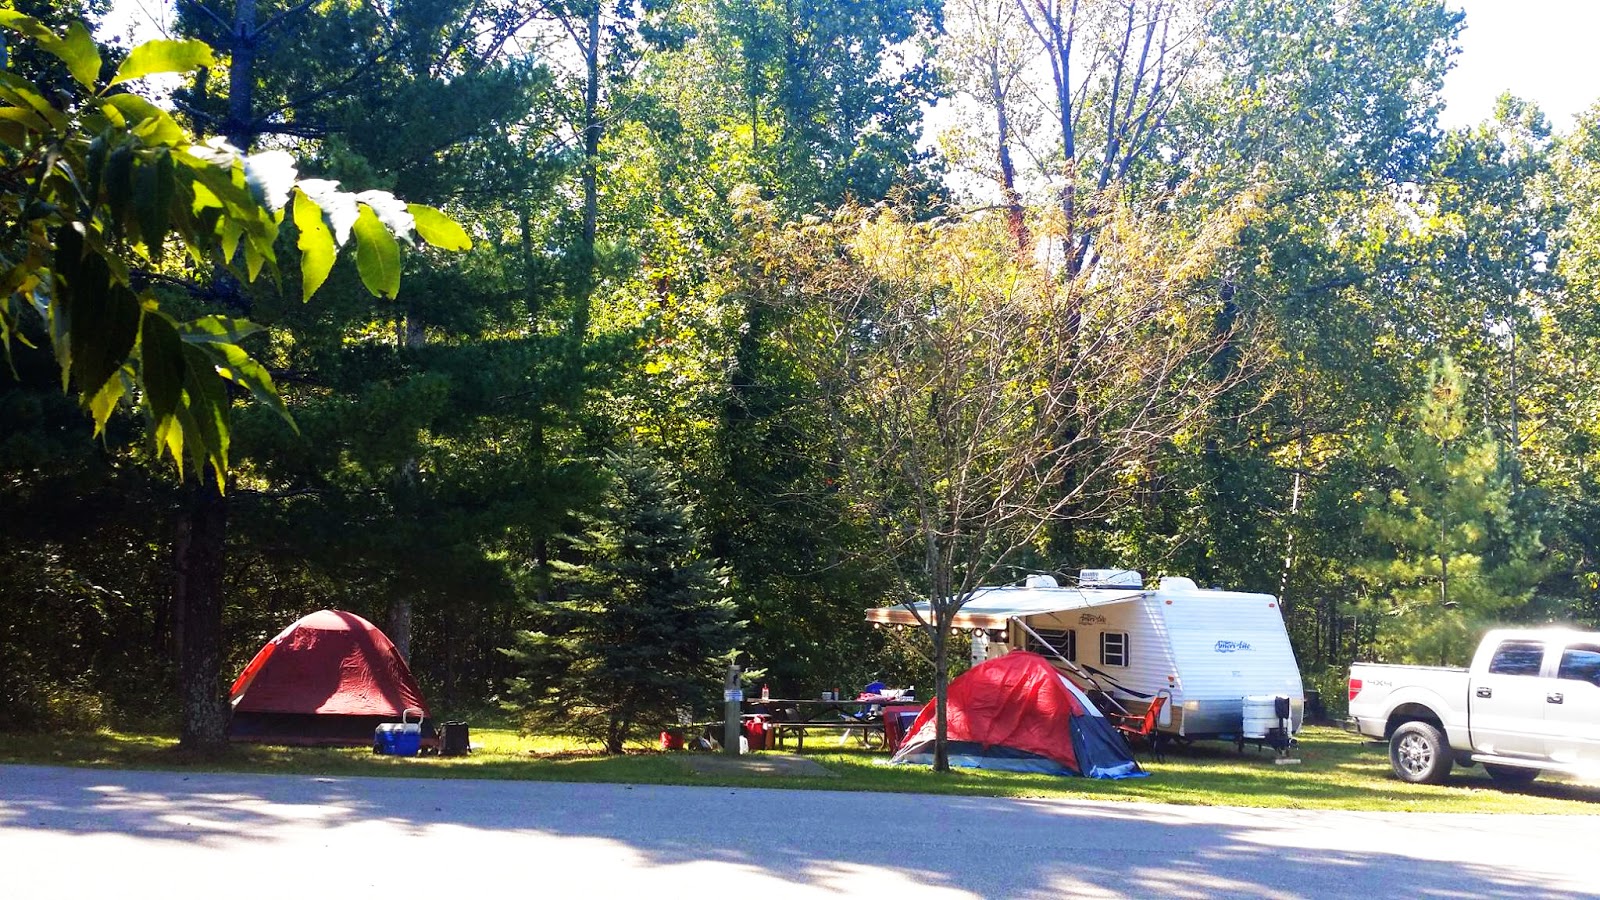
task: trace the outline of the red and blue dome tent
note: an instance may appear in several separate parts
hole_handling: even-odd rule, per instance
[[[982,662],[950,682],[947,690],[948,756],[952,766],[1117,779],[1144,776],[1125,741],[1087,697],[1040,654],[1016,651]],[[935,703],[930,701],[919,715],[890,763],[932,765],[935,739]]]
[[[371,745],[377,725],[401,720],[408,709],[412,720],[423,719],[422,734],[429,734],[427,704],[406,663],[388,637],[368,620],[351,612],[322,610],[296,621],[266,644],[242,671],[229,691],[232,711],[228,732],[231,741],[317,745]]]

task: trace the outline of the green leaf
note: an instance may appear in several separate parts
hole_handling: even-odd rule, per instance
[[[359,207],[354,195],[339,190],[339,182],[320,179],[304,179],[296,185],[306,196],[321,209],[332,230],[336,246],[341,248],[348,241],[351,229],[359,214]]]
[[[115,147],[110,153],[106,162],[103,184],[109,210],[116,225],[120,227],[124,221],[127,213],[134,200],[133,191],[133,161],[134,151],[130,144],[124,143]]]
[[[40,21],[34,18],[9,9],[0,9],[0,27],[5,27],[16,31],[41,43],[61,40],[58,36]]]
[[[369,206],[362,204],[353,229],[357,242],[357,268],[363,283],[372,294],[388,299],[396,299],[400,285],[400,250],[394,236],[386,229]]]
[[[100,203],[100,193],[110,147],[107,134],[96,135],[90,142],[87,151],[83,158],[84,180],[80,202],[98,207]]]
[[[29,131],[37,133],[39,129],[31,129],[22,125],[16,120],[5,114],[18,111],[10,108],[0,109],[0,143],[8,147],[19,149],[24,148],[27,143]]]
[[[36,113],[28,109],[17,107],[0,108],[0,119],[18,124],[30,131],[37,133],[43,133],[49,130],[49,124]]]
[[[140,326],[139,356],[140,382],[146,406],[154,425],[153,431],[158,450],[171,455],[181,474],[184,462],[184,438],[182,425],[178,416],[185,379],[184,345],[173,322],[166,315],[154,310],[146,310]]]
[[[180,414],[187,433],[186,440],[197,463],[210,462],[220,484],[225,484],[230,442],[229,414],[230,404],[227,388],[210,355],[201,347],[186,345],[183,349],[185,365],[183,403]]]
[[[243,228],[237,217],[225,215],[221,223],[220,248],[224,261],[232,262],[237,253],[239,243],[243,236]]]
[[[71,375],[84,405],[88,406],[93,398],[127,361],[137,338],[142,312],[138,298],[124,286],[112,282],[109,267],[95,254],[90,254],[74,278],[70,290],[56,300],[70,303],[72,320],[79,325],[71,331]]]
[[[211,48],[201,40],[155,40],[144,43],[134,48],[118,69],[109,86],[155,74],[175,72],[186,73],[200,67],[214,64],[215,59]]]
[[[60,35],[38,20],[11,10],[0,10],[0,27],[6,27],[28,36],[43,50],[63,60],[73,78],[92,90],[100,68],[100,56],[92,38],[82,22],[74,21],[69,25],[65,36]]]
[[[10,72],[0,72],[0,98],[10,102],[13,106],[31,109],[48,122],[52,128],[58,131],[68,131],[68,118],[50,103],[33,83]]]
[[[65,36],[51,52],[55,53],[67,66],[74,79],[86,88],[93,90],[100,71],[102,61],[97,47],[90,33],[81,21],[73,21],[69,25]]]
[[[261,248],[260,244],[254,239],[247,239],[244,244],[247,272],[247,280],[251,282],[255,281],[267,259]]]
[[[283,402],[267,370],[243,349],[235,344],[218,342],[204,345],[206,351],[216,362],[216,371],[222,377],[249,390],[256,401],[274,410],[298,435],[299,429]]]
[[[190,183],[196,195],[195,210],[198,214],[205,205],[218,206],[222,211],[221,232],[225,259],[231,260],[237,251],[240,237],[247,234],[257,243],[257,249],[267,261],[276,260],[272,248],[277,239],[278,225],[275,217],[258,203],[245,185],[243,174],[234,167],[225,168],[209,164],[204,155],[196,155],[194,146],[187,153],[175,154],[173,159],[182,165],[192,177]]]
[[[336,249],[332,235],[324,221],[322,210],[307,194],[297,188],[294,192],[292,214],[294,223],[299,233],[297,246],[301,253],[302,301],[308,301],[327,279],[335,261]]]
[[[175,155],[175,161],[185,166],[193,173],[194,181],[205,186],[220,207],[226,210],[230,216],[242,219],[257,214],[259,206],[246,188],[234,181],[231,165],[217,165],[203,152],[198,152],[196,147],[192,146],[184,153]]]
[[[146,145],[174,146],[187,142],[188,136],[168,113],[143,98],[133,94],[117,94],[98,101],[103,109],[109,108],[119,114],[128,122],[131,129]]]
[[[55,290],[40,293],[45,302],[40,311],[45,319],[54,354],[61,371],[63,391],[69,389],[72,364],[72,334],[71,303],[67,299],[84,266],[85,246],[81,231],[70,225],[64,225],[56,229],[54,242],[56,251],[53,265]]]
[[[183,427],[178,415],[174,412],[163,418],[155,420],[153,438],[157,447],[158,457],[163,453],[173,458],[181,481],[184,471],[184,438]]]
[[[443,250],[462,251],[472,248],[471,239],[460,225],[437,209],[419,204],[408,204],[407,209],[414,218],[416,233],[428,244]]]
[[[130,367],[124,365],[114,376],[108,379],[98,392],[92,397],[87,405],[94,423],[94,436],[102,434],[105,426],[120,400],[127,395],[129,386],[128,381],[132,371]]]
[[[181,337],[186,343],[197,344],[220,343],[236,343],[243,338],[266,331],[263,327],[247,320],[220,315],[211,315],[180,324],[178,328]]]
[[[148,252],[153,257],[159,257],[169,227],[171,207],[175,192],[174,165],[169,152],[163,148],[150,157],[142,160],[137,170],[134,187],[134,204],[141,235]]]
[[[119,248],[107,243],[104,234],[98,230],[89,230],[84,237],[84,243],[88,250],[97,255],[109,268],[113,281],[123,285],[129,285],[131,275],[127,261],[123,259]]]
[[[409,245],[413,242],[411,236],[414,227],[414,221],[405,202],[398,199],[391,192],[375,190],[366,190],[355,195],[355,200],[370,207],[379,220],[397,239]]]

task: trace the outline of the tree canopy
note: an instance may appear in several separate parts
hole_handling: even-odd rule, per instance
[[[1600,107],[1564,126],[1513,95],[1472,128],[1440,127],[1440,89],[1465,22],[1441,0],[905,0],[891,3],[549,2],[223,0],[178,4],[163,39],[127,47],[95,32],[104,4],[21,1],[0,13],[7,62],[0,89],[0,676],[4,721],[44,725],[154,716],[198,741],[221,739],[223,680],[283,624],[324,605],[382,622],[442,710],[496,710],[514,691],[535,714],[579,673],[638,703],[585,713],[586,733],[609,750],[716,687],[728,654],[784,694],[879,680],[929,684],[961,667],[938,620],[912,641],[870,631],[862,610],[918,596],[948,614],[978,585],[1114,565],[1278,595],[1307,681],[1331,701],[1353,657],[1455,661],[1475,631],[1492,623],[1600,623],[1600,432],[1591,383],[1600,367]],[[635,610],[697,635],[629,645],[682,662],[654,681],[609,649]]]

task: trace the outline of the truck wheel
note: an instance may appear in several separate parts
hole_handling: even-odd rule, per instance
[[[1485,764],[1485,770],[1495,784],[1503,788],[1518,788],[1525,787],[1533,782],[1540,773],[1539,769],[1489,764]]]
[[[1453,765],[1453,760],[1444,736],[1438,728],[1427,722],[1411,721],[1401,725],[1393,733],[1390,742],[1390,758],[1394,773],[1400,780],[1410,783],[1439,784],[1446,779]]]

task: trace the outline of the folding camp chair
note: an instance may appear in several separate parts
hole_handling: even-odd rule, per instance
[[[1127,741],[1131,747],[1141,743],[1149,747],[1152,755],[1157,761],[1164,761],[1161,749],[1163,737],[1158,727],[1160,713],[1170,698],[1170,694],[1163,690],[1152,698],[1143,714],[1138,716],[1114,713],[1107,714],[1107,719]]]

